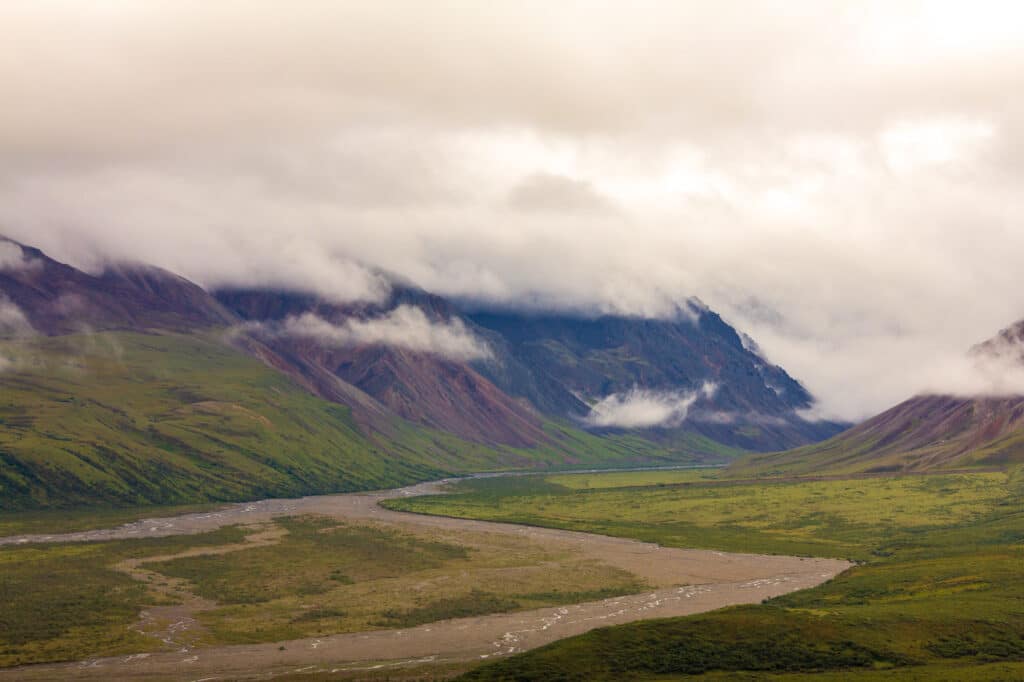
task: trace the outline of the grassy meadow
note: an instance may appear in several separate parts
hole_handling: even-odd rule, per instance
[[[856,559],[858,566],[820,587],[787,595],[756,606],[735,607],[693,617],[644,622],[594,631],[474,670],[467,680],[564,680],[675,679],[682,675],[703,675],[713,679],[901,679],[920,674],[920,679],[1017,679],[1024,659],[1024,499],[1020,472],[964,474],[845,480],[748,483],[715,480],[713,471],[620,473],[581,475],[471,480],[455,485],[455,495],[394,500],[388,506],[419,512],[517,522],[636,538],[672,546],[709,548],[732,551],[801,554]]]
[[[741,484],[716,479],[715,469],[677,470],[475,479],[460,482],[453,487],[454,495],[391,500],[385,506],[401,510],[553,527],[641,539],[669,546],[706,548],[742,552],[790,554],[868,560],[881,551],[879,542],[931,527],[957,526],[982,516],[1008,499],[1007,475],[998,473],[818,481]]]
[[[0,547],[0,656],[0,667],[39,662],[80,659],[96,655],[113,655],[157,650],[160,642],[129,628],[145,605],[165,604],[166,598],[151,592],[146,585],[113,568],[120,561],[240,542],[246,535],[239,527],[227,527],[211,533],[196,535],[99,543],[26,545]]]

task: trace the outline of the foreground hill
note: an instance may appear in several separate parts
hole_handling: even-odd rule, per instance
[[[110,332],[0,341],[0,355],[8,364],[0,379],[0,509],[118,505],[173,504],[220,500],[235,500],[384,488],[464,472],[511,468],[664,464],[691,456],[669,451],[636,438],[603,439],[549,423],[550,446],[527,449],[488,447],[395,419],[387,439],[359,428],[348,408],[313,396],[286,376],[223,344],[219,333],[194,335]],[[693,441],[694,448],[715,446]]]
[[[981,466],[1002,466],[1014,463],[1024,463],[1024,397],[996,398],[959,398],[948,396],[920,396],[909,400],[825,442],[780,453],[748,456],[732,465],[728,471],[738,476],[787,474],[908,472]]]
[[[729,471],[738,476],[787,474],[912,472],[982,466],[1005,466],[1024,463],[1024,395],[966,397],[943,395],[924,395],[912,398],[826,441],[785,452],[747,456],[731,465]],[[1012,369],[1014,363],[1024,363],[1024,322],[1019,322],[969,351],[978,362],[997,361]]]

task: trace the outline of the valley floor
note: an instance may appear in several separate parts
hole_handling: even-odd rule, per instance
[[[438,484],[424,484],[382,493],[336,495],[232,505],[218,510],[134,522],[116,528],[57,535],[18,536],[0,539],[0,559],[13,566],[21,553],[149,543],[150,551],[119,557],[112,568],[147,586],[149,605],[132,625],[135,638],[108,646],[108,654],[121,647],[117,656],[89,657],[74,663],[22,666],[0,670],[0,679],[235,679],[253,676],[330,673],[360,676],[428,664],[437,673],[520,652],[598,627],[651,618],[686,615],[761,600],[819,584],[851,566],[847,561],[670,548],[630,539],[512,524],[418,515],[384,509],[378,502],[438,492]],[[22,656],[61,656],[61,649],[41,650],[10,636],[6,646],[8,666]],[[281,575],[298,575],[311,584],[282,585]],[[361,575],[376,562],[381,565],[376,574]],[[394,571],[400,563],[410,564],[410,571]]]
[[[485,480],[461,482],[452,495],[389,501],[387,505],[421,512],[522,523],[647,540],[667,546],[839,556],[855,559],[858,565],[819,586],[759,603],[689,617],[649,620],[596,630],[473,669],[466,680],[569,681],[706,679],[713,680],[1024,680],[1024,469],[999,472],[981,471],[850,479],[741,481],[724,478],[721,472],[690,472],[557,476],[527,481]]]

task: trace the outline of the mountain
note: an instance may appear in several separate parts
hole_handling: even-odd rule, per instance
[[[978,396],[923,395],[914,397],[828,440],[786,452],[747,456],[732,464],[728,470],[735,476],[827,473],[832,474],[919,471],[984,466],[1001,466],[1024,463],[1024,395]],[[1024,366],[1024,320],[1002,331],[991,339],[972,348],[969,354],[979,362],[990,361],[1014,362]]]
[[[377,303],[335,304],[313,296],[259,289],[218,291],[216,298],[251,326],[239,345],[253,353],[273,355],[275,367],[300,381],[313,378],[312,387],[318,395],[350,404],[362,424],[379,427],[381,414],[394,414],[412,422],[446,431],[472,442],[528,447],[552,440],[544,433],[542,415],[527,402],[514,400],[474,369],[466,359],[402,345],[403,338],[388,344],[378,343],[365,332],[372,325],[379,325],[378,333],[394,332],[412,334],[434,328],[463,330],[468,340],[472,333],[446,300],[408,286],[394,286],[386,300]],[[358,389],[368,400],[350,400],[336,393],[339,383]],[[290,333],[281,333],[283,323],[303,319],[317,326],[313,330],[284,326]],[[339,339],[332,336],[354,329],[363,330],[364,339]],[[398,310],[410,320],[392,317]]]
[[[465,311],[461,306],[407,284],[394,284],[388,297],[381,302],[336,304],[314,296],[262,289],[235,289],[215,292],[217,299],[250,326],[236,342],[301,381],[311,381],[319,395],[352,405],[357,420],[373,428],[381,411],[479,443],[531,446],[550,441],[542,426],[547,418],[599,432],[633,432],[663,442],[672,442],[682,430],[731,447],[764,451],[798,445],[832,436],[845,425],[805,420],[799,413],[813,404],[813,397],[782,369],[767,362],[718,315],[692,301],[672,319],[659,320],[607,315],[593,317],[501,311]],[[426,353],[410,342],[438,330],[478,346],[486,351],[447,353],[443,347]],[[666,418],[622,423],[612,415],[595,422],[592,415],[610,405],[636,413],[636,397]],[[337,394],[340,385],[355,387],[374,402],[353,401]],[[375,343],[375,335],[390,332],[404,334],[387,344]]]
[[[649,465],[730,460],[745,450],[785,447],[833,435],[840,426],[800,419],[813,400],[797,381],[765,360],[747,340],[706,307],[690,301],[671,319],[524,313],[471,308],[395,280],[382,301],[338,302],[305,293],[258,288],[209,291],[172,273],[145,265],[121,263],[91,274],[52,259],[39,250],[0,237],[0,509],[97,504],[164,504],[372,488],[460,473],[514,468]]]
[[[0,340],[0,357],[7,365],[0,375],[0,510],[162,504],[253,499],[384,488],[463,473],[534,467],[665,465],[692,457],[635,438],[608,439],[566,430],[551,435],[558,447],[512,448],[473,444],[446,433],[395,420],[388,438],[368,432],[353,419],[352,409],[316,397],[286,376],[223,343],[222,333],[145,333],[120,331]]]
[[[198,285],[167,271],[150,266],[131,264],[113,264],[97,275],[89,274],[49,258],[40,250],[0,237],[0,294],[21,311],[35,331],[49,335],[111,329],[134,330],[151,328],[182,331],[203,327],[230,325],[236,321],[235,317]]]
[[[780,367],[767,363],[754,346],[718,315],[697,301],[690,301],[669,319],[650,319],[613,315],[588,317],[548,314],[482,311],[467,316],[475,325],[492,333],[495,345],[504,350],[502,363],[481,363],[481,371],[509,394],[522,396],[547,413],[586,424],[594,411],[610,404],[622,410],[630,401],[664,406],[674,401],[689,402],[684,412],[667,410],[667,422],[638,427],[649,436],[658,438],[673,430],[687,429],[732,446],[755,450],[782,449],[826,438],[842,430],[844,424],[806,420],[799,413],[811,407],[815,399]],[[608,429],[621,428],[613,414],[598,422]]]

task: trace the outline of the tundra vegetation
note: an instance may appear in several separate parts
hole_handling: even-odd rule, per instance
[[[677,547],[699,547],[742,552],[801,554],[854,559],[858,565],[824,585],[750,606],[735,607],[692,617],[649,621],[598,630],[479,668],[466,675],[469,680],[573,680],[670,679],[685,675],[703,675],[710,679],[859,679],[998,680],[1024,677],[1024,474],[1018,469],[1005,473],[948,474],[810,481],[783,480],[752,483],[720,479],[709,471],[594,474],[467,480],[453,486],[453,495],[388,501],[388,507],[419,512],[521,523],[635,538]]]

